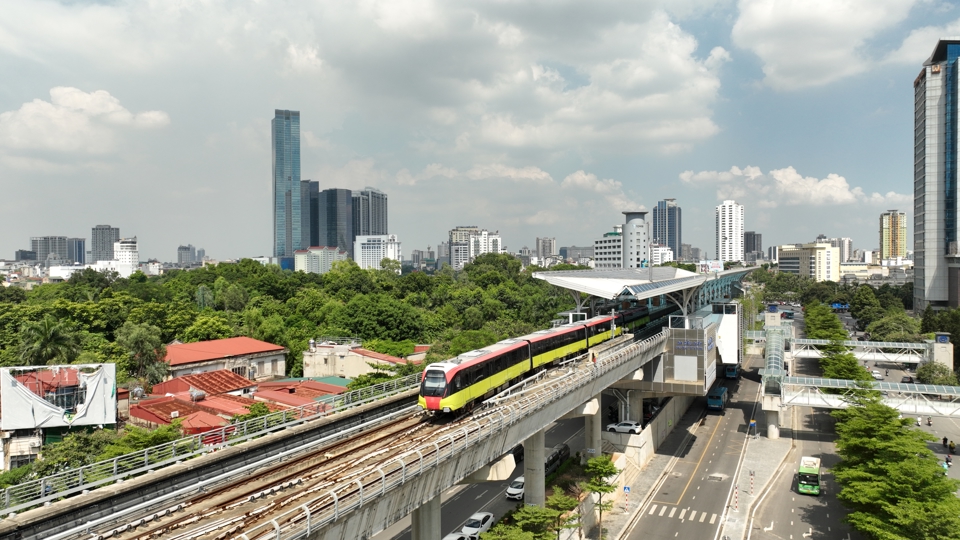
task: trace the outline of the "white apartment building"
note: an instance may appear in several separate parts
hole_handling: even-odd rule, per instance
[[[100,272],[117,272],[120,277],[127,278],[139,269],[139,261],[138,242],[136,237],[130,238],[123,238],[113,243],[113,254],[114,258],[111,260],[99,260],[92,264],[86,266]]]
[[[478,256],[487,253],[494,253],[496,254],[505,253],[501,238],[497,231],[491,233],[485,229],[482,229],[470,235],[468,243],[470,261],[474,259]]]
[[[733,200],[726,200],[716,207],[716,248],[717,258],[723,262],[740,262],[744,260],[744,207]]]
[[[313,247],[303,250],[298,250],[294,252],[294,258],[295,270],[310,273],[317,273],[322,274],[330,271],[334,262],[347,260],[349,256],[347,252],[336,247],[322,247]]]
[[[638,212],[624,211],[625,223],[623,227],[622,268],[640,268],[649,266],[650,260],[649,252],[651,239],[650,234],[650,228],[646,221],[646,212]]]
[[[594,269],[622,268],[622,225],[614,225],[612,232],[605,233],[601,238],[594,241]]]
[[[779,271],[811,278],[818,282],[827,281],[839,282],[842,276],[840,272],[840,249],[827,243],[811,243],[807,244],[784,245],[779,247]]]
[[[536,239],[536,251],[535,255],[542,258],[553,256],[558,254],[556,242],[556,238],[538,237]]]
[[[397,239],[397,235],[375,235],[357,236],[354,245],[354,259],[361,269],[373,269],[377,270],[381,269],[381,261],[384,259],[390,259],[398,262],[402,262],[401,244]]]
[[[449,244],[449,254],[450,264],[452,268],[458,270],[463,268],[470,260],[470,253],[469,244],[466,242],[457,242]]]
[[[657,244],[653,244],[650,248],[650,256],[651,266],[658,266],[665,263],[670,262],[675,260],[673,250],[668,246]]]

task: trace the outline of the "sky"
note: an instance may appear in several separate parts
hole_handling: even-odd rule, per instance
[[[651,210],[662,198],[675,198],[683,210],[682,240],[715,255],[714,207],[731,198],[745,206],[745,228],[763,234],[763,246],[812,241],[818,235],[851,237],[855,248],[878,248],[879,213],[889,209],[905,210],[912,221],[913,81],[939,38],[960,35],[960,5],[939,0],[751,0],[589,1],[296,0],[90,1],[2,0],[0,10],[0,258],[13,258],[16,249],[29,249],[31,235],[89,236],[93,225],[109,224],[139,239],[141,259],[176,260],[177,245],[193,244],[218,259],[272,254],[270,121],[276,108],[301,111],[301,178],[319,181],[321,189],[375,187],[389,194],[390,232],[399,236],[405,254],[439,244],[457,224],[498,230],[510,252],[534,245],[537,236],[555,237],[558,246],[587,245],[623,221],[623,210]]]

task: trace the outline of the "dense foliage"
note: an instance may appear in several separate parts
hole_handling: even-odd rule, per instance
[[[805,306],[805,330],[807,338],[830,340],[830,344],[821,348],[823,356],[820,360],[820,365],[824,378],[830,378],[861,381],[869,382],[873,380],[870,374],[842,344],[847,338],[847,333],[837,315],[825,304],[816,303]]]
[[[290,350],[287,363],[289,375],[301,375],[303,354],[309,339],[324,336],[358,336],[373,348],[391,354],[410,354],[414,343],[435,344],[433,358],[453,354],[544,327],[561,311],[573,305],[570,296],[521,270],[519,261],[509,255],[482,255],[458,273],[446,267],[432,275],[416,272],[401,276],[390,270],[362,270],[352,261],[337,263],[332,271],[323,275],[286,271],[249,260],[186,271],[174,270],[153,278],[137,272],[127,280],[88,269],[74,274],[66,283],[42,285],[29,292],[5,290],[0,298],[0,365],[37,364],[68,362],[115,362],[121,379],[136,376],[155,382],[160,375],[156,360],[163,357],[163,344],[176,340],[187,342],[244,335],[285,346]]]
[[[837,420],[837,450],[842,459],[833,472],[841,488],[838,498],[850,511],[845,520],[868,538],[899,540],[937,540],[960,539],[960,500],[953,494],[960,486],[960,482],[946,477],[943,466],[926,444],[935,437],[911,426],[913,419],[900,419],[897,411],[884,405],[875,397],[863,397],[848,408],[832,413]]]

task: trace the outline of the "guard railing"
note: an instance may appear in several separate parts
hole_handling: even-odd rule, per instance
[[[103,485],[151,471],[230,445],[248,440],[417,388],[422,374],[418,373],[341,394],[321,397],[315,403],[276,412],[125,455],[57,473],[3,489],[0,514],[7,514],[29,508]]]
[[[332,485],[329,491],[280,514],[269,521],[244,532],[236,537],[248,540],[266,538],[287,540],[305,538],[347,513],[360,508],[395,488],[436,467],[479,442],[492,436],[560,399],[574,389],[582,386],[654,347],[660,346],[666,340],[666,333],[662,332],[653,337],[600,353],[595,363],[583,362],[567,375],[545,383],[538,391],[519,394],[514,402],[486,405],[480,412],[480,416],[456,431],[383,463],[373,471]],[[486,463],[474,463],[477,469]]]

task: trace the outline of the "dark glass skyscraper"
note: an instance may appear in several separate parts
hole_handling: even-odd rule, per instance
[[[319,246],[328,247],[337,247],[346,252],[353,258],[354,237],[353,224],[353,199],[351,190],[343,189],[328,189],[319,192],[318,197]]]
[[[677,204],[675,199],[669,198],[658,202],[652,213],[653,229],[653,241],[671,248],[675,259],[679,259],[682,253],[681,250],[681,209]]]
[[[381,191],[371,187],[366,187],[363,191],[353,191],[353,230],[354,236],[377,235],[388,235],[388,216],[387,195]]]
[[[303,180],[301,183],[301,219],[302,249],[319,246],[319,185],[319,181]]]
[[[92,229],[90,257],[87,263],[95,263],[99,261],[108,261],[114,259],[114,243],[120,240],[119,228],[113,227],[109,225],[96,225]]]
[[[272,153],[274,205],[273,209],[274,225],[274,257],[292,257],[295,251],[303,246],[301,213],[300,148],[300,111],[275,110],[275,118],[271,121],[272,133]]]

